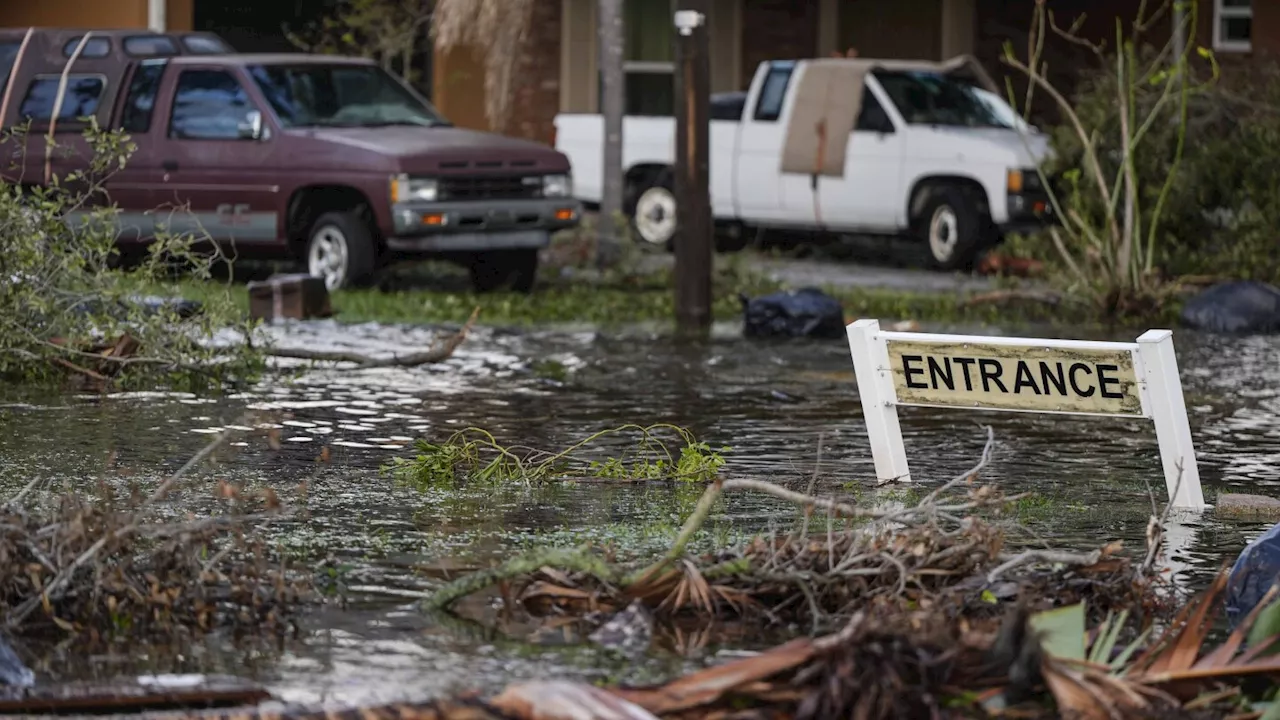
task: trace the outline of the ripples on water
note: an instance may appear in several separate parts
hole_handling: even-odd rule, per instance
[[[401,593],[429,590],[445,573],[503,558],[536,542],[618,538],[637,548],[661,547],[696,497],[697,489],[588,486],[537,491],[421,493],[393,486],[377,469],[421,436],[437,438],[462,427],[483,426],[505,442],[555,449],[600,429],[632,422],[682,424],[713,445],[732,445],[728,472],[803,486],[813,471],[819,436],[824,438],[819,492],[843,492],[873,471],[847,349],[842,343],[751,343],[723,328],[708,345],[684,345],[656,335],[555,331],[521,334],[480,328],[447,363],[413,369],[305,370],[293,379],[215,401],[182,395],[144,394],[48,399],[10,394],[0,409],[0,483],[9,491],[39,475],[56,487],[102,478],[158,481],[224,429],[243,422],[275,425],[281,446],[273,451],[261,432],[246,434],[194,476],[173,512],[207,507],[207,479],[226,476],[251,485],[272,485],[285,496],[306,480],[308,520],[276,529],[290,555],[309,563],[331,556],[350,567],[344,581],[356,589],[349,610],[325,609],[309,619],[304,637],[277,647],[234,647],[216,638],[185,648],[130,648],[126,654],[89,659],[49,656],[43,669],[52,676],[92,676],[146,670],[217,670],[256,675],[289,699],[351,701],[415,697],[546,674],[639,679],[675,672],[691,660],[658,650],[647,663],[633,664],[562,639],[558,644],[531,628],[505,628],[505,634],[424,618]],[[1028,522],[1057,545],[1092,547],[1114,537],[1140,547],[1150,506],[1147,481],[1163,501],[1164,491],[1152,428],[1141,422],[911,409],[901,413],[913,473],[931,483],[964,471],[979,457],[985,436],[976,422],[992,424],[998,444],[987,478],[1014,492],[1034,490],[1050,502]],[[1280,479],[1280,339],[1221,339],[1178,333],[1176,340],[1206,496],[1230,490],[1272,494]],[[299,346],[345,345],[372,354],[428,345],[434,334],[427,330],[317,322],[281,329],[281,342]],[[1182,555],[1192,583],[1202,583],[1223,561],[1229,562],[1262,525],[1198,520],[1198,538]],[[714,528],[752,532],[792,516],[789,509],[759,498],[734,498]],[[316,462],[323,446],[330,447],[330,463]]]

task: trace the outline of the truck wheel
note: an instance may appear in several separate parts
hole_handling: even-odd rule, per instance
[[[537,249],[521,249],[509,251],[509,264],[511,269],[512,287],[516,292],[527,294],[533,291],[536,279],[539,262],[539,254]]]
[[[930,264],[935,268],[945,270],[961,269],[971,267],[980,248],[981,234],[984,225],[982,217],[971,198],[961,188],[954,186],[940,186],[929,190],[922,212],[916,219],[917,232],[928,245]]]
[[[530,293],[535,285],[539,257],[536,249],[521,249],[517,250],[495,251],[473,254],[469,266],[473,287],[477,292],[484,293],[499,290],[509,285],[517,292]]]
[[[673,248],[673,241],[677,230],[676,223],[676,201],[671,174],[666,171],[652,177],[638,188],[633,207],[630,208],[631,228],[638,238],[648,245],[669,250]]]
[[[350,212],[329,212],[321,215],[314,223],[308,237],[306,252],[306,263],[309,274],[323,279],[328,290],[333,291],[341,288],[367,286],[372,282],[377,266],[377,252],[372,232],[359,216]]]

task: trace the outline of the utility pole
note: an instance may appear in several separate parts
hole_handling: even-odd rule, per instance
[[[706,330],[711,326],[713,251],[712,224],[709,185],[709,105],[710,86],[708,17],[710,0],[679,0],[674,19],[676,34],[676,151],[674,188],[677,199],[677,233],[675,237],[675,299],[677,322],[681,331]]]
[[[603,159],[603,184],[597,231],[598,243],[596,253],[597,265],[602,271],[617,253],[619,243],[617,218],[621,216],[623,197],[623,183],[622,160],[624,101],[625,96],[623,0],[598,0],[598,44],[600,49],[599,62],[601,70],[601,101],[604,130]]]

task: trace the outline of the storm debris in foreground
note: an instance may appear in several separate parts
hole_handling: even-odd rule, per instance
[[[256,527],[285,513],[273,491],[249,493],[221,481],[214,492],[220,511],[207,517],[189,517],[175,522],[156,511],[157,501],[165,497],[189,470],[213,452],[231,432],[222,435],[145,497],[135,486],[127,497],[103,481],[92,494],[71,493],[46,504],[31,499],[34,482],[0,508],[0,612],[6,632],[18,637],[37,637],[57,632],[80,633],[91,638],[175,633],[186,634],[220,630],[267,634],[293,631],[292,614],[310,593],[309,579],[292,573],[267,547]]]

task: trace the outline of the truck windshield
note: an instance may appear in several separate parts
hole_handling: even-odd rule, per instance
[[[380,68],[361,65],[330,65],[316,64],[276,65],[250,65],[249,73],[276,113],[284,127],[372,127],[398,125],[430,127],[449,124],[426,105]]]
[[[1008,116],[993,106],[989,97],[984,97],[977,88],[955,80],[939,73],[923,72],[875,71],[874,75],[908,124],[976,127],[1013,128]]]

